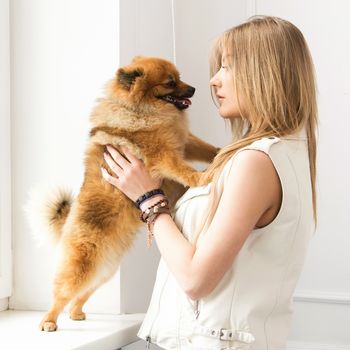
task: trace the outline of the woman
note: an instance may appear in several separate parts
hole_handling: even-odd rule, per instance
[[[303,265],[309,241],[316,224],[316,145],[317,111],[314,72],[311,56],[302,34],[292,23],[275,17],[254,17],[247,22],[231,29],[221,35],[214,46],[211,64],[213,75],[210,82],[218,102],[220,115],[231,122],[235,141],[221,150],[203,176],[212,180],[209,185],[190,189],[179,199],[174,210],[174,220],[169,214],[166,200],[161,193],[148,199],[151,190],[159,188],[159,180],[151,178],[141,161],[124,148],[126,159],[111,147],[105,159],[116,176],[110,176],[104,171],[104,178],[117,187],[135,202],[142,194],[149,193],[139,200],[144,219],[148,223],[162,256],[150,306],[139,333],[140,337],[165,349],[231,349],[278,350],[285,349],[292,313],[292,296]]]

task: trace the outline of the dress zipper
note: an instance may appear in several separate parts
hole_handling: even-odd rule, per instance
[[[168,272],[164,282],[163,283],[161,290],[158,297],[159,298],[158,303],[158,308],[157,313],[153,320],[149,331],[149,335],[147,336],[145,340],[146,340],[146,349],[150,349],[150,345],[152,340],[151,337],[152,332],[155,322],[158,317],[160,306],[160,300],[164,290],[166,284],[168,280],[169,276],[170,273]]]
[[[149,337],[148,335],[146,338],[146,349],[150,349],[151,339],[150,335]]]
[[[194,309],[195,313],[195,319],[197,320],[199,316],[200,312],[199,305],[199,300],[196,300],[195,305],[195,311]]]

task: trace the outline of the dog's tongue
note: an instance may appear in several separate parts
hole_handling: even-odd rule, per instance
[[[163,97],[163,99],[169,102],[173,103],[180,104],[187,107],[191,105],[191,100],[187,98],[181,98],[169,95]]]
[[[189,106],[190,104],[191,106],[191,100],[187,98],[185,98],[181,100],[182,103]]]
[[[191,105],[191,100],[187,98],[183,98],[179,99],[181,98],[176,98],[176,101],[181,103],[187,106]]]

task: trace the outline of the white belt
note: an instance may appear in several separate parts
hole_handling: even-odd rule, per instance
[[[193,334],[206,336],[214,338],[221,340],[232,341],[236,341],[243,342],[249,344],[254,342],[255,338],[251,333],[242,331],[238,331],[226,329],[214,329],[201,326],[195,326],[193,332]]]

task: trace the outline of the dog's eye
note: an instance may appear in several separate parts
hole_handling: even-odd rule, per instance
[[[170,81],[165,84],[165,85],[170,88],[175,88],[176,86],[176,82],[172,80]]]

